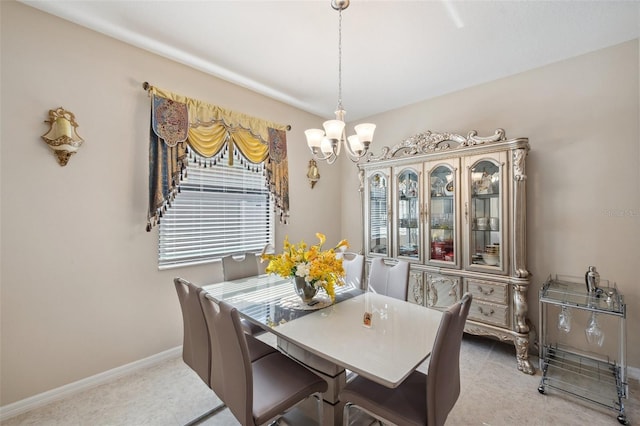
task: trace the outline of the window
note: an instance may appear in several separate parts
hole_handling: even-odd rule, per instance
[[[234,165],[229,167],[226,154],[213,165],[201,157],[189,161],[186,177],[181,182],[179,192],[161,219],[159,231],[159,269],[209,262],[228,254],[248,252],[260,252],[266,244],[274,242],[274,217],[272,201],[267,187],[264,164],[255,165],[248,163],[243,159],[241,164],[240,158],[234,159]],[[198,162],[207,162],[207,167],[199,166]]]

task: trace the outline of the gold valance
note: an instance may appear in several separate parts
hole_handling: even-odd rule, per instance
[[[288,221],[289,202],[288,191],[288,165],[286,143],[286,131],[289,127],[239,113],[151,86],[146,83],[142,86],[150,93],[152,100],[150,147],[150,202],[147,229],[149,230],[158,223],[163,211],[176,195],[182,175],[181,171],[186,167],[186,150],[188,146],[201,156],[207,158],[221,156],[228,148],[229,165],[233,164],[234,153],[236,149],[251,163],[258,164],[264,162],[267,170],[267,181],[282,223]]]
[[[268,138],[267,142],[263,142],[254,135],[248,130],[241,128],[231,129],[221,122],[217,122],[209,125],[201,125],[197,127],[190,127],[188,131],[188,137],[189,145],[200,155],[204,157],[209,158],[214,156],[221,152],[225,145],[228,145],[231,155],[229,157],[229,164],[233,165],[233,152],[235,148],[239,149],[243,156],[253,163],[260,163],[267,159],[269,152]]]
[[[269,128],[280,130],[288,130],[288,126],[260,119],[226,109],[194,99],[173,93],[153,86],[149,86],[149,93],[157,95],[168,99],[186,104],[188,109],[189,123],[191,127],[197,127],[215,122],[222,121],[227,128],[235,129],[240,128],[247,130],[264,143],[268,143],[269,137]]]

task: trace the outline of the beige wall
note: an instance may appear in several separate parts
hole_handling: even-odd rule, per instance
[[[315,231],[325,232],[329,243],[340,239],[339,168],[331,173],[321,166],[322,179],[312,191],[305,177],[309,155],[302,130],[316,126],[321,119],[239,87],[88,30],[13,1],[1,1],[2,68],[1,192],[1,406],[176,347],[182,343],[182,321],[172,280],[177,275],[200,283],[220,280],[219,264],[165,271],[157,270],[157,231],[146,233],[149,100],[141,85],[143,81],[188,96],[271,121],[293,125],[288,137],[291,209],[291,225],[276,228],[278,244],[287,233],[294,240],[315,241]],[[46,132],[47,110],[61,106],[76,114],[85,143],[65,168],[60,166],[40,136]]]
[[[533,275],[529,295],[529,317],[538,328],[538,291],[549,274],[583,275],[589,265],[596,265],[602,277],[616,282],[628,305],[628,365],[640,369],[640,280],[640,223],[639,46],[636,40],[527,72],[378,115],[370,118],[377,126],[372,149],[378,154],[382,145],[391,146],[414,134],[427,130],[458,133],[466,136],[470,130],[477,130],[480,135],[491,135],[496,128],[504,128],[508,138],[528,137],[531,148],[527,161],[528,191],[527,220],[528,238],[527,243],[529,270]],[[343,235],[362,244],[361,219],[351,214],[359,209],[353,192],[343,192]],[[358,180],[352,165],[343,165],[346,187],[357,188]],[[604,343],[608,350],[615,348],[613,336],[609,335]]]
[[[2,406],[181,345],[181,318],[171,278],[179,275],[200,283],[220,279],[219,265],[157,271],[157,232],[145,233],[149,100],[141,88],[142,81],[234,110],[294,126],[288,136],[291,188],[291,224],[277,229],[278,243],[286,233],[293,239],[312,240],[316,231],[326,232],[329,242],[347,236],[357,250],[362,244],[360,209],[354,165],[344,160],[339,168],[320,164],[321,180],[311,192],[304,176],[309,157],[302,130],[317,126],[322,119],[14,2],[0,1],[2,69],[0,162],[1,194],[1,399]],[[580,273],[594,263],[604,276],[617,281],[629,304],[629,364],[640,368],[640,343],[637,336],[639,288],[636,276],[640,239],[640,153],[638,141],[638,45],[637,41],[373,117],[378,126],[373,148],[392,144],[423,130],[490,133],[502,126],[510,137],[529,136],[532,148],[527,170],[529,181],[529,264],[535,278],[530,294],[531,319],[537,321],[537,289],[548,273]],[[47,110],[61,106],[75,112],[85,144],[65,168],[60,167],[40,137],[46,130]],[[636,213],[615,218],[606,212],[619,210]]]

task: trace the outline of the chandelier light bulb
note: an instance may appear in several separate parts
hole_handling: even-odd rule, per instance
[[[321,149],[322,153],[326,156],[329,156],[333,153],[332,144],[329,138],[323,137],[322,141],[321,142]]]
[[[375,132],[376,125],[371,123],[363,123],[355,126],[354,128],[359,138],[359,140],[366,144],[371,142],[373,138],[374,130]]]
[[[305,133],[307,140],[308,146],[311,148],[319,148],[324,138],[324,131],[320,129],[307,129]]]
[[[357,135],[353,135],[348,137],[348,142],[352,151],[358,155],[360,155],[364,149],[364,145],[360,140],[359,136]]]
[[[326,136],[328,139],[339,140],[341,139],[345,127],[345,123],[340,120],[329,120],[322,123],[325,130]]]

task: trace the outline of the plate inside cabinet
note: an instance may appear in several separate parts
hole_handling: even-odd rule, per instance
[[[445,195],[453,195],[454,191],[454,183],[452,179],[451,181],[447,182],[444,189]]]

